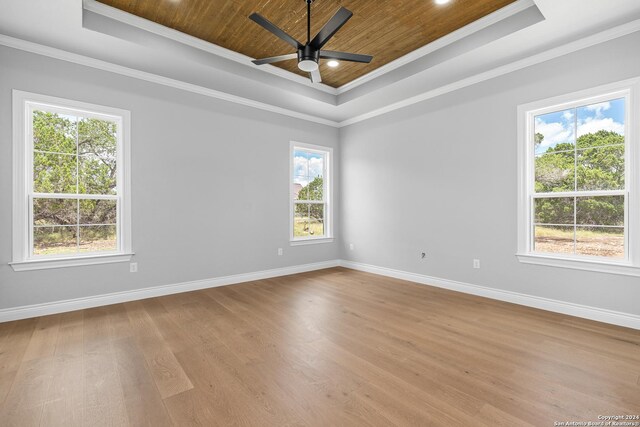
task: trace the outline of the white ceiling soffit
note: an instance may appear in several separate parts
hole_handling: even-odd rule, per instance
[[[309,79],[272,65],[255,66],[251,58],[247,56],[104,4],[94,0],[83,0],[83,27],[89,29],[146,46],[165,50],[180,45],[184,54],[190,51],[188,57],[193,60],[247,75],[247,70],[242,70],[201,54],[205,52],[241,64],[251,69],[270,74],[301,84],[315,90],[334,95],[343,94],[365,85],[357,93],[362,94],[409,76],[420,70],[420,65],[432,66],[545,19],[532,0],[519,0],[507,6],[420,48],[336,89],[324,84],[312,84]],[[339,104],[341,98],[346,102],[358,96],[356,93],[346,97],[341,97],[331,102]],[[412,67],[405,67],[419,59],[423,59]],[[391,73],[401,68],[401,73]],[[384,81],[380,81],[382,76],[388,76]]]
[[[418,72],[498,39],[509,35],[545,19],[533,0],[519,0],[507,6],[436,40],[338,88],[339,100],[338,104],[354,99],[363,94],[410,76]]]
[[[247,74],[246,67],[257,72],[271,74],[294,82],[307,87],[313,91],[318,91],[333,95],[337,95],[337,90],[324,84],[312,84],[310,79],[271,65],[257,66],[252,63],[252,58],[187,34],[126,12],[99,2],[95,0],[83,0],[83,27],[89,29],[149,47],[162,48],[181,46],[183,50],[190,47],[191,59],[207,63],[211,66],[216,66]],[[233,67],[223,61],[214,62],[211,58],[223,58],[245,66],[244,70],[239,67]],[[208,61],[201,55],[196,55],[196,51],[211,54]],[[301,89],[296,85],[296,89]],[[164,43],[160,40],[164,39]]]

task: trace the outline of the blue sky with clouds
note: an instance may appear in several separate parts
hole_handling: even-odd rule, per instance
[[[324,155],[319,153],[310,152],[301,150],[294,150],[294,163],[293,168],[294,182],[305,186],[316,177],[323,175],[324,165]]]
[[[540,133],[544,135],[543,143],[535,148],[535,154],[541,154],[560,143],[575,143],[576,138],[589,133],[594,133],[600,130],[614,131],[624,136],[625,102],[624,98],[609,101],[542,115],[535,117],[535,133]]]

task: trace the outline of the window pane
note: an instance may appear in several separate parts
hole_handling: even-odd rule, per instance
[[[576,217],[578,225],[591,225],[620,226],[624,226],[624,217],[625,211],[624,200],[624,196],[603,196],[601,197],[581,197],[577,198],[577,213]]]
[[[624,258],[625,254],[624,228],[599,227],[577,227],[577,234],[576,252],[581,255],[614,258]]]
[[[35,226],[44,225],[73,225],[77,224],[77,219],[78,199],[60,199],[38,198],[34,198],[33,203],[33,217]]]
[[[309,167],[309,176],[312,180],[318,177],[322,178],[324,175],[324,155],[322,154],[310,152],[308,153]]]
[[[318,237],[324,236],[324,204],[311,204],[309,210],[310,214],[309,227],[309,233],[311,236]]]
[[[76,123],[77,119],[74,117],[41,111],[33,111],[33,144],[34,150],[47,152],[76,154]]]
[[[565,254],[574,254],[574,226],[535,226],[534,252]]]
[[[578,190],[607,190],[624,189],[625,185],[625,149],[624,145],[616,145],[597,148],[593,148],[578,150],[577,155],[577,162],[578,166],[577,175],[577,182]],[[596,138],[593,134],[587,136]]]
[[[622,98],[577,108],[577,149],[599,146],[617,144],[624,144],[625,101],[626,99]]]
[[[535,159],[535,192],[554,192],[575,191],[575,151],[559,153],[549,153],[537,156]]]
[[[569,198],[540,198],[534,200],[535,218],[535,223],[540,224],[569,224],[573,225],[574,221],[574,197]]]
[[[294,150],[293,167],[293,176],[305,177],[309,177],[308,157],[308,153],[304,151],[300,150]]]
[[[301,177],[303,176],[295,176],[293,179],[293,196],[294,200],[307,200],[308,195],[308,191],[305,189],[305,191],[301,191],[305,188],[306,188],[309,182],[309,178],[307,176]]]
[[[50,154],[34,152],[34,191],[42,193],[76,193],[76,180],[77,156],[73,155]]]
[[[77,230],[77,226],[46,226],[44,227],[34,227],[33,233],[34,235],[33,240],[34,246],[33,251],[34,255],[54,255],[71,254],[77,252],[77,240],[76,236]]]
[[[93,224],[116,224],[117,220],[117,200],[80,200],[80,219],[79,223],[82,225]]]
[[[92,154],[84,154],[79,157],[79,193],[84,194],[91,194],[112,195],[116,195],[116,163],[115,158],[104,157]]]
[[[94,252],[117,251],[116,225],[96,226],[80,226],[80,252]]]
[[[534,130],[535,154],[542,154],[551,151],[561,151],[574,150],[575,138],[575,108],[563,111],[555,112],[537,116],[535,117]]]
[[[114,122],[103,120],[88,118],[82,118],[78,123],[78,154],[93,154],[102,158],[116,159],[117,137],[117,124]]]
[[[294,237],[307,237],[310,235],[309,230],[309,216],[310,204],[300,203],[296,203],[294,207]]]
[[[307,184],[302,187],[298,193],[298,200],[323,200],[323,178],[319,177],[316,177]]]
[[[117,123],[98,119],[83,118],[78,124],[78,151],[80,156],[79,171],[79,183],[80,193],[93,194],[116,194],[117,131]]]

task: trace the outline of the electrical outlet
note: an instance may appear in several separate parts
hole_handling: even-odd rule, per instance
[[[352,250],[356,249],[355,248],[354,244],[352,243],[349,244],[349,249]]]
[[[473,268],[476,269],[480,269],[480,260],[478,259],[474,259],[473,262]]]
[[[283,248],[278,248],[277,252],[278,256],[282,256],[283,254]]]
[[[130,272],[132,273],[136,273],[138,270],[138,266],[137,262],[132,262],[134,263],[130,263]]]

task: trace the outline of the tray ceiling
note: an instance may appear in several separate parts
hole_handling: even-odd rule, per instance
[[[332,39],[325,47],[326,49],[374,55],[374,59],[369,65],[343,62],[336,68],[327,67],[325,59],[320,61],[323,83],[335,87],[341,86],[493,12],[516,0],[454,0],[444,5],[438,5],[432,0],[384,0],[374,1],[352,0],[316,0],[312,5],[312,38],[341,6],[353,11],[354,16]],[[291,47],[247,18],[253,12],[258,12],[302,42],[306,42],[306,2],[302,0],[99,0],[105,4],[253,58],[274,56],[295,52]],[[296,59],[273,65],[306,77],[307,73],[298,70]]]

